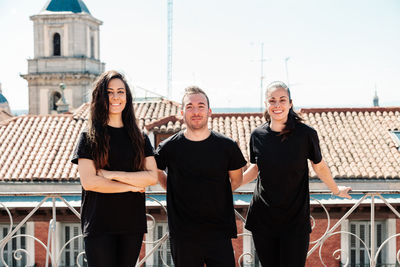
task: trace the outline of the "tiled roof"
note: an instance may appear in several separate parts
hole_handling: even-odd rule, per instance
[[[223,134],[231,138],[237,142],[246,160],[249,160],[248,147],[251,132],[257,127],[266,122],[260,113],[214,113],[208,121],[208,127],[215,131]],[[170,117],[162,119],[146,126],[146,130],[158,133],[175,133],[186,128],[186,126],[181,118],[177,116],[170,116]]]
[[[84,128],[85,124],[83,120],[74,120],[71,115],[25,115],[11,119],[0,125],[0,180],[53,180],[77,178],[77,166],[70,164],[70,158],[80,131]]]
[[[158,99],[160,100],[142,101],[138,102],[134,102],[134,106],[135,114],[138,120],[139,120],[139,124],[140,128],[144,128],[144,126],[152,123],[160,119],[177,114],[180,108],[180,104],[176,102],[163,99]],[[89,103],[86,103],[74,111],[73,115],[74,119],[83,119],[87,120],[89,115]]]
[[[323,155],[335,177],[340,178],[393,178],[400,179],[400,154],[395,141],[389,131],[400,129],[400,107],[398,108],[339,109],[302,109],[301,113],[306,123],[315,128],[319,133]],[[27,115],[16,117],[0,122],[0,180],[15,181],[61,181],[65,180],[78,181],[77,167],[69,162],[79,134],[86,126],[88,111],[88,103],[77,109],[73,114],[55,115]],[[143,129],[145,124],[147,129],[158,133],[177,132],[185,127],[180,118],[176,116],[179,109],[179,104],[165,100],[135,103],[136,114]],[[251,131],[264,122],[260,113],[232,113],[230,114],[213,114],[209,121],[209,127],[214,130],[226,135],[237,141],[244,155],[248,160],[248,144]]]
[[[303,109],[299,112],[304,119],[305,123],[313,127],[318,131],[323,155],[331,170],[334,177],[339,178],[400,178],[400,154],[397,144],[389,131],[400,130],[400,107],[393,108],[337,108],[315,109]],[[209,121],[209,128],[219,132],[237,141],[246,159],[249,160],[248,147],[250,133],[258,126],[265,122],[260,113],[239,113],[237,114],[213,114]],[[186,127],[179,117],[172,116],[155,122],[145,127],[156,133],[174,133]],[[315,178],[315,173],[311,170],[311,176]]]
[[[23,181],[74,180],[78,180],[77,166],[69,163],[80,132],[86,127],[89,104],[84,104],[72,114],[52,115],[27,115],[15,117],[11,119],[0,122],[0,180]],[[165,100],[158,101],[134,103],[135,110],[138,118],[141,129],[144,129],[144,124],[149,123],[165,116],[177,113],[179,105],[178,103]]]
[[[301,112],[305,122],[315,128],[319,134],[323,156],[328,164],[334,177],[349,178],[400,178],[400,154],[398,146],[390,132],[391,131],[400,129],[400,107],[395,108],[359,108],[347,109],[343,108],[339,109],[302,109]]]

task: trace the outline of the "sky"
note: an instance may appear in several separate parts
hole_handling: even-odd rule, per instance
[[[275,80],[288,81],[295,107],[371,107],[376,87],[381,106],[400,106],[400,0],[282,0],[278,1],[264,0],[174,0],[173,19],[173,51],[172,100],[180,101],[184,88],[190,85],[197,85],[204,89],[210,97],[211,107],[261,107],[261,77],[263,77],[263,87]],[[137,95],[141,96],[140,87],[163,95],[167,95],[167,0],[139,0],[125,1],[83,0],[94,17],[103,21],[100,31],[100,59],[107,64],[105,70],[114,69],[124,72],[135,89]],[[48,0],[0,0],[0,80],[4,94],[13,110],[28,108],[28,83],[18,75],[27,73],[27,58],[33,58],[33,24],[28,17],[40,12]],[[263,43],[263,58],[260,50]]]

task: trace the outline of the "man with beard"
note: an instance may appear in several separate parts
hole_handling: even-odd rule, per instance
[[[236,142],[218,133],[208,129],[208,119],[211,115],[208,97],[202,89],[193,86],[185,89],[185,93],[182,100],[182,114],[187,129],[172,136],[161,143],[156,151],[156,159],[159,172],[159,181],[162,186],[167,189],[167,198],[168,220],[170,235],[171,251],[175,266],[180,267],[206,267],[234,267],[235,263],[231,239],[237,237],[237,232],[234,213],[232,192],[242,184],[242,168],[246,162]],[[167,176],[163,170],[167,170]]]

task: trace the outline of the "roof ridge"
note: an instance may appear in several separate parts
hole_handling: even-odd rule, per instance
[[[66,114],[43,114],[39,115],[31,114],[25,114],[13,117],[0,122],[0,126],[6,126],[13,121],[15,121],[21,118],[25,118],[26,117],[30,118],[32,117],[43,118],[48,117],[52,118],[57,117],[68,117],[73,118],[72,113],[68,113]]]
[[[177,121],[181,121],[184,120],[176,115],[171,115],[166,117],[165,117],[155,121],[154,122],[149,124],[144,127],[149,131],[154,128],[158,126],[158,127],[163,125],[171,121],[174,123]]]
[[[312,113],[333,112],[354,112],[352,111],[359,112],[378,112],[378,111],[382,112],[386,111],[387,112],[393,111],[391,112],[400,111],[400,107],[362,107],[348,108],[344,107],[342,108],[302,108],[298,111],[301,113]]]
[[[231,117],[248,116],[262,116],[262,113],[258,112],[243,112],[239,113],[212,113],[211,118],[225,117],[227,116]]]

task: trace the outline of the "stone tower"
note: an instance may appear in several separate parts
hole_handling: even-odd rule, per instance
[[[375,90],[375,94],[373,100],[373,106],[375,107],[379,107],[379,96],[378,98],[376,87]]]
[[[103,23],[92,16],[82,0],[50,0],[38,14],[30,17],[34,25],[34,59],[28,59],[28,74],[20,75],[28,81],[29,93],[29,114],[47,114],[57,112],[57,101],[61,98],[60,83],[64,83],[66,87],[64,92],[65,100],[69,105],[70,109],[76,108],[89,100],[89,93],[95,80],[104,70],[104,63],[100,62],[99,26]]]

